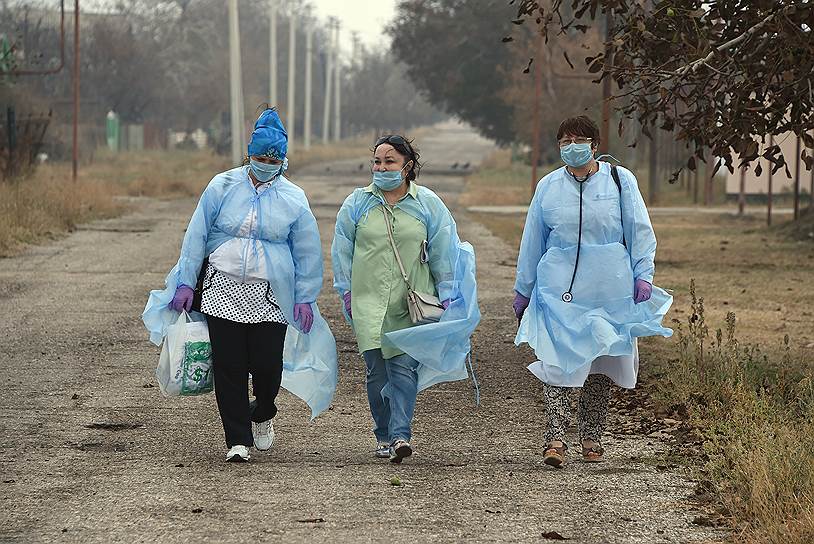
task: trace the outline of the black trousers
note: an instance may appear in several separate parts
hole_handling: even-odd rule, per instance
[[[238,445],[253,446],[251,422],[260,422],[273,418],[277,413],[275,402],[281,385],[283,364],[283,349],[287,325],[278,323],[241,323],[212,316],[207,316],[213,359],[215,391],[218,408],[224,429],[227,447]],[[248,390],[248,373],[252,375],[254,399],[250,404]]]

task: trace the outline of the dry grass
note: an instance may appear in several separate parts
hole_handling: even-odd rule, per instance
[[[26,245],[70,231],[78,224],[96,219],[115,216],[128,209],[118,196],[169,198],[198,196],[214,175],[229,168],[229,160],[208,151],[149,151],[113,154],[103,149],[96,153],[94,163],[80,166],[79,177],[76,183],[72,182],[70,164],[56,163],[43,165],[27,177],[0,184],[0,258],[13,255]],[[367,155],[368,139],[352,139],[326,145],[314,145],[310,151],[296,150],[289,156],[293,172],[296,165],[324,162]]]
[[[465,206],[484,205],[523,205],[528,204],[531,194],[531,167],[527,165],[518,163],[512,163],[510,149],[497,151],[483,161],[477,170],[467,178],[467,185],[466,190],[460,197],[460,204]],[[539,169],[538,172],[542,174],[546,169]]]
[[[696,294],[693,284],[690,291],[691,311],[685,320],[677,320],[677,360],[671,362],[658,390],[664,404],[686,406],[693,423],[703,431],[706,461],[698,476],[708,482],[743,542],[810,543],[814,530],[814,453],[807,439],[814,430],[814,385],[812,381],[812,365],[784,339],[784,353],[779,357],[764,353],[758,346],[742,344],[736,337],[736,316],[731,312],[726,316],[725,326],[712,333],[706,321],[704,303]]]
[[[115,201],[113,188],[107,183],[95,181],[80,180],[75,184],[71,183],[69,172],[67,176],[45,176],[8,183],[0,183],[0,257],[10,256],[26,244],[34,243],[44,238],[48,238],[73,229],[77,224],[88,220],[113,216],[121,212],[125,207]]]
[[[740,541],[795,544],[814,542],[814,451],[808,442],[814,431],[814,389],[812,385],[814,350],[814,290],[811,286],[814,263],[814,213],[800,223],[766,228],[761,218],[736,218],[729,215],[697,214],[652,216],[659,242],[656,283],[673,291],[675,302],[667,319],[682,323],[674,339],[644,339],[642,373],[644,380],[655,383],[662,406],[685,406],[693,422],[704,434],[705,465],[697,477],[708,482]],[[524,217],[480,214],[476,218],[515,247],[519,246]],[[694,297],[689,285],[693,277],[698,287]]]

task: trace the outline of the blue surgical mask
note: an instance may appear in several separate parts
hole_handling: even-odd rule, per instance
[[[373,182],[381,191],[390,191],[399,187],[403,182],[401,172],[401,170],[397,171],[373,171]]]
[[[265,183],[270,181],[281,174],[284,169],[285,163],[277,164],[270,164],[261,162],[250,158],[250,164],[251,170],[255,178],[261,183]]]
[[[590,143],[578,144],[573,142],[566,146],[559,149],[560,151],[561,158],[566,165],[574,168],[578,168],[587,165],[593,157],[593,152]]]

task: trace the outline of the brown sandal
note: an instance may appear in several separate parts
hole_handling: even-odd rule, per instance
[[[599,442],[591,441],[582,441],[582,458],[584,462],[603,462],[604,449]],[[589,447],[584,446],[585,442],[593,442],[593,446]]]
[[[543,454],[543,462],[547,465],[557,468],[561,467],[564,463],[567,447],[563,442],[563,445],[555,447],[550,444],[547,444]]]

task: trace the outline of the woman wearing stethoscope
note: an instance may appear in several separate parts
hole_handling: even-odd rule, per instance
[[[557,139],[564,166],[548,174],[538,184],[527,214],[518,260],[513,307],[520,324],[515,343],[529,343],[538,359],[528,369],[543,382],[548,420],[545,436],[544,463],[557,467],[563,464],[567,449],[566,434],[570,421],[569,388],[583,387],[579,402],[579,437],[584,461],[600,461],[604,453],[601,442],[607,413],[611,381],[624,388],[635,388],[638,370],[637,337],[658,335],[670,336],[673,332],[660,324],[673,298],[653,284],[656,238],[634,175],[630,171],[593,158],[599,142],[599,128],[588,118],[583,116],[564,120],[558,130]]]

